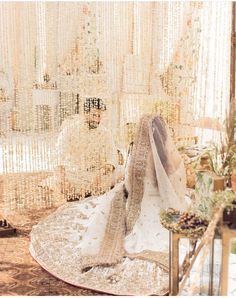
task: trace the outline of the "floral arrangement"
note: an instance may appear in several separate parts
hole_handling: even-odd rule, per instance
[[[166,210],[162,210],[160,213],[160,222],[165,228],[174,232],[182,234],[190,238],[198,238],[202,236],[206,230],[215,212],[222,206],[229,211],[233,209],[236,201],[236,194],[229,190],[223,190],[225,191],[214,192],[211,196],[207,197],[203,197],[197,200],[192,204],[188,210],[182,213],[176,209],[170,208]]]
[[[160,221],[163,226],[167,229],[172,231],[176,233],[179,233],[188,237],[193,238],[198,238],[202,236],[206,230],[209,223],[206,219],[205,221],[195,214],[191,212],[187,212],[187,211],[181,214],[178,210],[171,208],[170,208],[166,210],[162,210],[160,213]]]

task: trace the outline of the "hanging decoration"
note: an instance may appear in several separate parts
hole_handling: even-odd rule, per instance
[[[104,125],[110,130],[116,144],[123,156],[127,156],[129,144],[133,139],[136,123],[144,113],[150,112],[162,115],[173,131],[177,141],[180,136],[195,137],[194,130],[191,123],[193,114],[196,118],[207,114],[221,118],[228,99],[228,62],[221,58],[228,56],[230,27],[227,20],[230,19],[230,4],[223,2],[214,4],[199,2],[181,2],[126,3],[64,2],[0,3],[0,69],[9,79],[8,87],[0,86],[0,106],[4,114],[0,121],[1,137],[8,136],[0,146],[0,171],[5,174],[28,171],[32,173],[46,171],[52,172],[58,162],[55,143],[64,121],[72,116],[84,118],[84,103],[86,99],[98,98],[103,100],[107,108],[103,120]],[[19,184],[4,194],[10,201],[14,201],[16,187],[19,191]],[[212,55],[207,52],[210,47]],[[211,39],[205,40],[211,34]]]

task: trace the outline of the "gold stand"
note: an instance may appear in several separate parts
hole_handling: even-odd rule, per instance
[[[201,241],[196,248],[198,238],[190,238],[184,235],[170,231],[169,234],[169,257],[170,255],[169,264],[169,296],[177,296],[181,291],[186,280],[198,255],[204,245]],[[195,242],[193,251],[192,251],[186,255],[184,261],[182,265],[179,264],[179,243],[180,239],[188,239]],[[211,296],[213,295],[213,287],[214,265],[214,238],[211,243],[210,252],[209,272],[210,272],[209,280],[208,295]],[[187,258],[189,259],[188,266],[184,269],[184,263]],[[192,259],[190,262],[190,258]]]
[[[181,235],[177,233],[173,233],[171,230],[169,233],[169,257],[170,255],[169,262],[169,295],[171,296],[175,296],[178,294],[179,290],[179,241],[181,237]]]
[[[221,228],[222,242],[222,263],[220,287],[220,292],[221,296],[227,296],[228,288],[228,277],[229,265],[230,243],[232,238],[236,238],[236,229],[230,229],[227,225],[223,225]]]

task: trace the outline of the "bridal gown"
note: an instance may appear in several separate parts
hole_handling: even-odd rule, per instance
[[[126,236],[124,245],[128,256],[124,257],[120,263],[110,266],[96,266],[85,272],[81,271],[81,258],[85,255],[96,255],[102,242],[104,234],[111,204],[115,194],[123,187],[123,183],[117,184],[112,190],[98,197],[90,197],[82,201],[70,202],[64,205],[38,224],[33,227],[31,234],[30,252],[34,259],[45,269],[53,275],[64,281],[74,285],[116,295],[165,295],[168,291],[168,231],[160,225],[159,214],[161,202],[155,172],[153,158],[150,150],[148,157],[144,182],[144,192],[140,214],[131,233]],[[177,193],[183,198],[184,194],[181,185],[183,177],[184,165],[181,163],[178,169],[169,177],[172,182]],[[173,207],[178,206],[180,210],[183,199],[178,202],[173,202]]]

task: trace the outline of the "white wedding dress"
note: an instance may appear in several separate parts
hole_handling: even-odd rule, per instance
[[[98,254],[105,232],[111,204],[115,195],[123,186],[122,182],[118,184],[109,192],[97,197],[90,197],[83,201],[70,202],[64,205],[32,229],[31,235],[30,252],[34,259],[45,269],[53,275],[71,284],[115,295],[165,295],[168,291],[169,286],[168,269],[168,231],[160,225],[159,212],[163,205],[158,187],[152,152],[149,150],[144,179],[144,191],[140,213],[131,232],[125,237],[124,248],[131,257],[123,257],[120,263],[110,266],[96,266],[85,272],[81,272],[81,257],[85,255],[94,255]],[[186,208],[184,197],[185,188],[183,188],[185,173],[183,162],[169,177],[180,200],[173,200],[170,206],[182,210]],[[142,253],[142,258],[135,257],[138,253]],[[155,262],[155,258],[159,261],[161,257],[161,262]]]

